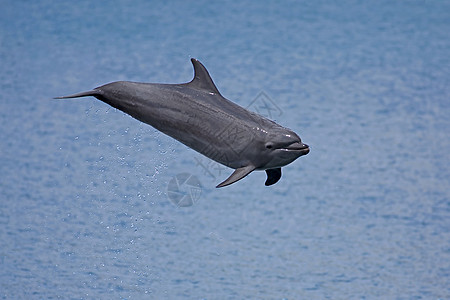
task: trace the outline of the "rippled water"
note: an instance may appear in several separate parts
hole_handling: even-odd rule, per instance
[[[243,1],[230,4],[177,1],[154,3],[144,1],[124,2],[52,1],[18,2],[3,3],[0,13],[0,175],[0,295],[5,299],[97,298],[210,299],[264,298],[269,299],[450,299],[450,151],[450,38],[450,1],[307,2],[299,1],[271,3]],[[188,81],[193,77],[189,57],[196,57],[205,64],[223,95],[241,105],[270,116],[279,123],[296,131],[313,150],[283,169],[283,177],[274,187],[264,187],[265,173],[255,172],[236,184],[220,189],[213,188],[231,173],[170,138],[93,98],[57,101],[53,97],[91,89],[106,82],[121,80],[176,83]],[[203,186],[178,207],[167,189],[174,176],[190,173]]]

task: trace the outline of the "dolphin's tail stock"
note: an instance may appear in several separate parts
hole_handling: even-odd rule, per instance
[[[99,97],[97,96],[102,96],[102,92],[100,90],[94,89],[94,90],[83,92],[78,93],[71,95],[68,96],[54,97],[54,99],[63,99],[76,98],[90,96]]]

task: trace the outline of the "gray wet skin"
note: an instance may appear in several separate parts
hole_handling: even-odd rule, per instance
[[[271,185],[277,182],[281,177],[281,168],[301,156],[309,153],[309,146],[304,144],[296,133],[266,118],[247,110],[223,97],[219,92],[205,67],[196,59],[191,59],[195,73],[194,78],[191,82],[182,84],[165,84],[143,83],[120,81],[107,84],[96,88],[90,91],[57,98],[62,99],[92,96],[118,109],[172,137],[200,153],[218,162],[235,170],[232,175],[216,187],[222,187],[233,183],[243,178],[254,170],[266,170],[267,176],[266,185]]]

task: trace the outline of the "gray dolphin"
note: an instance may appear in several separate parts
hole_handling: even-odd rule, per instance
[[[232,102],[223,97],[218,90],[205,67],[197,59],[191,59],[194,69],[194,77],[191,82],[180,84],[162,84],[129,82],[125,81],[113,82],[96,88],[90,91],[79,93],[54,99],[62,99],[92,96],[118,109],[172,137],[189,147],[217,162],[236,170],[228,178],[216,187],[221,187],[229,185],[243,178],[255,170],[265,170],[267,174],[265,185],[269,186],[276,183],[281,177],[281,168],[301,156],[309,153],[309,146],[303,143],[296,133],[275,123]]]

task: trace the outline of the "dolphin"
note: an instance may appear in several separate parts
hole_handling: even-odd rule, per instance
[[[228,178],[216,186],[217,188],[229,185],[243,178],[255,170],[265,170],[267,174],[266,186],[274,184],[281,178],[281,168],[295,160],[300,156],[308,154],[310,150],[308,145],[304,144],[295,132],[238,105],[223,97],[218,90],[204,65],[192,57],[191,61],[194,68],[194,77],[189,83],[175,84],[143,83],[124,81],[112,82],[89,91],[61,97],[54,99],[65,99],[92,96],[116,108],[170,136],[198,152],[215,161],[236,170]]]

